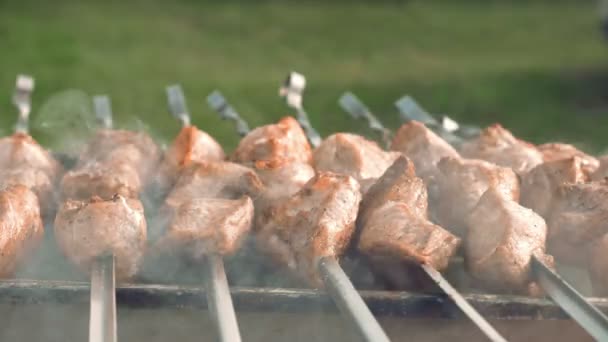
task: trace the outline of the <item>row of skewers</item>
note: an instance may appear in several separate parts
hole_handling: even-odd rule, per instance
[[[517,139],[500,126],[493,126],[466,140],[443,127],[412,121],[398,129],[388,152],[364,137],[341,132],[322,139],[310,123],[302,105],[303,76],[292,72],[281,92],[297,114],[297,121],[289,117],[252,130],[218,92],[209,97],[209,102],[223,117],[235,120],[242,139],[228,161],[221,146],[208,134],[192,125],[180,87],[168,87],[169,107],[184,126],[171,145],[163,152],[146,133],[113,129],[108,98],[95,98],[95,108],[102,125],[68,172],[27,134],[28,94],[34,83],[20,80],[15,98],[21,113],[17,133],[0,141],[4,189],[0,193],[4,228],[0,276],[7,277],[43,236],[43,221],[53,220],[55,239],[64,255],[85,272],[92,272],[92,288],[90,340],[116,340],[114,281],[135,278],[145,257],[151,253],[179,253],[207,264],[210,300],[223,341],[240,341],[221,257],[236,253],[252,235],[259,250],[315,287],[326,288],[368,341],[388,340],[338,264],[338,259],[348,252],[364,255],[391,288],[408,288],[420,284],[416,270],[441,287],[492,340],[504,340],[440,275],[462,248],[468,271],[487,290],[540,295],[539,283],[553,275],[551,253],[561,262],[571,261],[569,251],[581,246],[601,244],[607,231],[601,223],[605,208],[601,205],[604,183],[587,181],[601,177],[600,162],[566,144],[553,144],[538,148]],[[159,238],[148,242],[148,230],[141,195],[150,188],[163,203],[158,211]],[[579,301],[595,327],[594,336],[606,336],[605,318],[574,293],[542,286],[553,298],[556,292]],[[340,101],[353,114],[366,117],[387,142],[390,133],[369,111],[355,104],[352,96]],[[605,286],[599,271],[595,282],[600,290]],[[595,262],[591,270],[601,270],[602,262]],[[540,277],[533,270],[534,264],[541,269]],[[438,127],[439,136],[428,127]],[[578,258],[587,267],[586,258]]]

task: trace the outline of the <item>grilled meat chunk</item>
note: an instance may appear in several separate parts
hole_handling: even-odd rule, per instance
[[[281,160],[287,162],[292,162],[311,163],[312,159],[311,148],[304,132],[296,120],[291,117],[284,117],[276,124],[262,126],[255,129],[242,138],[232,157],[235,162],[250,165],[259,161],[268,161]]]
[[[319,172],[295,195],[266,209],[261,218],[262,224],[256,227],[258,231],[256,237],[260,250],[271,256],[279,263],[298,273],[316,286],[322,286],[322,282],[317,272],[318,261],[325,257],[338,257],[344,253],[354,232],[356,217],[361,196],[358,183],[352,177],[328,172]]]
[[[357,135],[348,133],[336,133],[326,138],[317,149],[313,153],[314,164],[316,171],[326,171],[348,175],[355,179],[360,183],[362,192],[365,193],[367,190],[402,153],[396,152],[388,152],[383,150],[374,142]]]
[[[466,219],[484,193],[491,188],[496,189],[503,198],[517,201],[519,197],[519,182],[517,176],[511,169],[497,166],[491,163],[480,160],[468,159],[457,159],[448,157],[443,159],[437,164],[441,175],[437,179],[437,197],[431,199],[431,214],[435,222],[460,237],[465,237],[467,229]]]
[[[468,233],[464,243],[467,267],[472,276],[484,283],[488,287],[501,291],[527,292],[532,290],[535,286],[532,282],[530,272],[531,259],[534,255],[552,265],[552,257],[545,254],[545,245],[547,233],[547,227],[543,218],[531,210],[523,207],[513,200],[505,197],[503,192],[491,187],[484,194],[467,219]]]
[[[116,276],[118,280],[126,280],[135,276],[141,266],[146,246],[146,222],[142,205],[140,201],[117,195],[106,201],[98,197],[94,197],[87,201],[66,201],[60,209],[55,220],[55,237],[62,252],[70,261],[84,271],[89,272],[92,264],[96,258],[110,253],[114,255]]]
[[[608,297],[608,263],[606,257],[606,252],[608,249],[608,235],[605,235],[590,244],[590,252],[587,257],[587,261],[589,266],[589,272],[594,296],[601,297]],[[581,250],[577,250],[576,253],[582,254]]]
[[[430,222],[427,215],[427,192],[423,181],[415,176],[412,164],[406,157],[400,157],[370,189],[363,199],[361,206],[358,222],[361,232],[358,247],[362,252],[373,258],[381,258],[394,259],[417,264],[427,264],[439,270],[444,270],[460,244],[460,239],[456,237],[444,229]]]
[[[608,155],[599,158],[599,162],[600,164],[597,170],[591,175],[591,179],[594,181],[601,181],[607,178],[608,178]]]
[[[12,276],[19,264],[28,256],[30,251],[38,246],[42,239],[44,234],[43,224],[41,218],[39,202],[36,194],[23,185],[15,185],[0,190],[0,278],[4,278]]]
[[[274,160],[267,162],[256,162],[253,167],[260,179],[266,187],[266,192],[270,198],[283,198],[291,196],[297,192],[314,176],[315,172],[311,165],[307,163],[297,162],[289,162],[285,160]]]
[[[412,160],[416,169],[416,174],[428,183],[436,174],[436,165],[442,158],[446,157],[459,158],[458,152],[444,140],[426,127],[423,123],[412,121],[401,126],[396,133],[391,145],[391,150],[397,151],[402,153]]]
[[[521,204],[525,207],[530,208],[540,215],[546,218],[557,195],[562,184],[573,183],[583,183],[587,181],[587,175],[584,169],[585,161],[577,156],[566,159],[559,159],[545,162],[526,173],[521,178]]]
[[[182,129],[169,148],[165,152],[159,170],[157,185],[160,191],[164,192],[168,191],[179,177],[181,171],[194,163],[220,161],[225,159],[224,151],[217,141],[205,132],[200,130],[194,126],[187,126]]]
[[[515,138],[510,132],[499,125],[495,124],[483,130],[477,138],[466,142],[461,146],[460,151],[461,155],[466,158],[481,159],[494,163],[500,166],[509,167],[513,169],[516,173],[521,174],[530,170],[543,162],[543,155],[536,147],[531,144]]]
[[[585,251],[591,242],[607,234],[608,230],[607,222],[608,218],[608,184],[604,182],[592,182],[583,184],[565,184],[560,187],[558,195],[553,205],[547,221],[549,228],[547,243],[548,251],[555,256],[558,261],[567,264],[586,266],[586,256],[580,251]]]
[[[64,176],[61,182],[61,196],[64,200],[68,199],[85,201],[93,196],[97,196],[104,199],[111,199],[116,193],[128,198],[137,198],[139,194],[143,191],[143,185],[140,180],[138,172],[133,165],[123,163],[116,163],[104,164],[97,161],[92,161],[87,164],[83,164],[78,168],[68,171]]]
[[[574,157],[578,157],[583,171],[587,176],[590,175],[597,170],[600,165],[600,161],[594,157],[587,154],[581,151],[572,145],[561,143],[548,143],[537,146],[539,150],[543,155],[544,162],[548,162],[557,161],[565,159],[570,159]]]
[[[158,247],[163,250],[186,252],[191,258],[198,259],[210,254],[230,255],[235,253],[241,246],[252,225],[254,210],[253,203],[249,197],[245,196],[235,200],[230,199],[196,198],[183,201],[178,207],[173,210],[168,218],[168,225],[167,232],[158,243]]]

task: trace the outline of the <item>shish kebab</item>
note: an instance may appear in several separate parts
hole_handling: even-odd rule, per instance
[[[313,286],[321,287],[325,286],[341,311],[352,321],[362,337],[367,341],[388,341],[388,338],[339,265],[337,259],[345,250],[352,235],[360,198],[359,184],[351,177],[328,172],[315,173],[310,164],[312,158],[310,146],[300,125],[292,117],[285,117],[277,123],[256,128],[247,134],[240,142],[232,157],[235,161],[251,167],[257,171],[267,188],[256,201],[256,213],[255,235],[259,249],[309,281]],[[236,111],[226,115],[226,110],[231,110],[219,93],[214,93],[208,99],[209,104],[224,117],[235,118]]]
[[[182,122],[182,130],[167,152],[163,163],[172,163],[161,168],[165,179],[174,180],[173,185],[160,211],[162,221],[163,231],[156,245],[159,251],[171,253],[186,254],[196,261],[206,261],[207,302],[217,328],[220,341],[242,341],[231,297],[222,257],[236,252],[241,246],[252,226],[254,211],[252,198],[261,190],[262,184],[253,171],[240,165],[224,161],[222,148],[210,136],[190,125],[190,119],[183,93],[179,84],[167,87],[168,100],[171,113]],[[209,151],[201,154],[209,144],[212,148]],[[200,150],[199,155],[191,152]]]
[[[552,257],[543,253],[547,226],[539,215],[517,204],[519,184],[512,171],[481,161],[461,159],[457,152],[421,124],[414,121],[401,127],[396,136],[391,147],[400,150],[413,159],[416,166],[423,166],[425,180],[430,190],[435,190],[435,215],[435,220],[447,222],[449,228],[461,227],[459,233],[466,234],[465,243],[466,260],[470,272],[477,278],[494,288],[505,289],[503,283],[510,287],[520,287],[528,282],[531,277],[535,278],[549,295],[569,313],[593,336],[600,339],[607,336],[605,316],[590,304],[546,265],[552,266]],[[526,174],[526,168],[539,160],[530,145],[519,141],[499,126],[494,126],[482,132],[476,140],[467,143],[460,139],[459,144],[478,157],[484,156],[492,162],[510,166],[519,172]],[[528,253],[521,253],[522,238],[528,241]],[[493,256],[487,254],[488,249],[497,246]],[[487,260],[482,264],[475,260],[484,255]],[[535,285],[530,283],[528,289],[535,292]],[[488,191],[481,191],[485,181]],[[491,143],[494,138],[503,143]],[[514,260],[502,264],[500,260]],[[488,236],[488,229],[495,231]],[[494,174],[494,179],[486,178]],[[491,236],[499,238],[493,240]]]
[[[83,150],[74,169],[65,174],[61,183],[61,197],[64,202],[58,211],[55,221],[55,235],[59,248],[67,258],[82,270],[91,273],[91,291],[89,341],[116,341],[116,318],[115,281],[132,279],[140,269],[146,249],[147,231],[143,205],[138,198],[140,194],[151,180],[151,171],[159,161],[160,150],[146,133],[112,129],[111,111],[108,97],[96,97],[94,101],[96,113],[103,126]]]

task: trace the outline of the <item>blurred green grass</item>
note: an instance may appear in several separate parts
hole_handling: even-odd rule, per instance
[[[164,90],[165,85],[177,82],[183,84],[195,123],[208,131],[230,149],[238,140],[230,124],[220,120],[206,107],[205,96],[215,88],[220,89],[252,126],[275,120],[289,112],[277,96],[277,87],[291,69],[305,73],[309,82],[304,102],[313,123],[323,135],[342,130],[369,133],[363,122],[353,122],[337,105],[337,99],[344,90],[353,90],[392,128],[398,127],[398,118],[392,104],[402,94],[411,94],[432,112],[447,113],[460,121],[484,124],[500,122],[520,136],[531,141],[564,140],[597,152],[608,144],[608,136],[605,132],[608,122],[608,44],[601,35],[594,1],[334,1],[228,1],[222,2],[198,1],[58,1],[0,0],[0,124],[7,128],[14,123],[14,110],[9,103],[16,73],[31,73],[37,78],[34,113],[55,94],[66,89],[79,89],[89,94],[106,93],[111,96],[118,123],[128,126],[134,115],[146,123],[157,136],[169,138],[177,132],[178,125],[167,113]],[[58,135],[41,135],[45,143],[72,133],[62,132]]]

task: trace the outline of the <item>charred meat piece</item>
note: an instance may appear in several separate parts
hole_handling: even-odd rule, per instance
[[[440,175],[437,179],[437,196],[431,199],[431,214],[435,222],[449,230],[460,237],[465,237],[467,229],[466,219],[484,193],[491,188],[496,189],[503,198],[517,201],[519,197],[519,182],[516,174],[510,169],[480,160],[468,159],[456,159],[447,157],[441,160],[438,164]]]
[[[545,246],[547,234],[547,227],[543,218],[529,209],[523,207],[513,200],[507,198],[495,188],[489,188],[480,199],[478,204],[467,218],[468,233],[464,243],[467,267],[471,275],[490,288],[501,291],[510,291],[523,293],[533,292],[536,285],[532,283],[531,274],[531,260],[534,255],[552,266],[552,257],[545,254]]]
[[[597,170],[591,175],[591,179],[594,181],[601,181],[607,178],[608,178],[608,155],[599,158],[599,166]]]
[[[446,157],[459,158],[458,152],[444,140],[431,131],[422,123],[416,121],[412,121],[401,126],[397,132],[391,145],[391,150],[397,151],[402,153],[412,160],[415,166],[417,175],[428,182],[436,173],[436,165],[442,158]]]
[[[41,219],[39,203],[36,194],[23,185],[14,185],[6,188],[0,191],[0,278],[11,277],[18,266],[42,240],[44,232],[43,224]]]
[[[589,272],[594,296],[601,297],[608,297],[608,259],[606,259],[606,252],[608,249],[608,235],[604,235],[604,236],[593,242],[590,247],[590,252],[587,259],[589,267]],[[581,250],[577,250],[576,253],[582,254]]]
[[[570,159],[574,157],[578,157],[583,171],[586,175],[590,175],[597,170],[600,165],[599,160],[581,151],[572,145],[561,143],[548,143],[537,146],[539,150],[543,155],[544,162],[548,162],[557,161],[565,159]]]
[[[526,173],[521,178],[521,204],[525,207],[530,208],[540,215],[546,218],[557,195],[562,184],[575,183],[583,183],[587,181],[587,175],[584,169],[584,160],[575,156],[567,159],[561,159],[545,162]]]
[[[178,179],[182,170],[195,163],[211,161],[220,161],[225,159],[224,151],[217,141],[205,132],[200,130],[194,126],[187,126],[182,129],[171,145],[165,152],[160,166],[157,184],[164,193],[173,186],[174,182]]]
[[[248,165],[260,161],[269,161],[280,160],[294,162],[311,163],[312,159],[311,148],[304,132],[296,120],[291,117],[284,117],[276,124],[267,125],[259,127],[253,130],[242,139],[234,153],[232,159],[236,162]]]
[[[257,231],[256,239],[260,250],[271,256],[279,263],[296,272],[316,286],[323,286],[317,270],[318,261],[325,257],[338,257],[344,253],[354,232],[357,213],[361,196],[358,183],[352,177],[328,172],[320,172],[307,183],[304,188],[293,196],[266,209],[261,218],[262,224],[256,227]]]
[[[168,223],[166,232],[159,242],[158,247],[162,250],[186,252],[193,259],[200,259],[209,254],[230,255],[235,253],[241,246],[252,225],[254,210],[253,203],[249,197],[244,196],[238,200],[226,199],[200,198],[185,200],[176,208],[172,211],[168,218]]]
[[[91,161],[90,163],[81,165],[79,168],[69,171],[65,174],[61,182],[61,196],[64,200],[68,199],[85,201],[93,196],[97,196],[104,199],[110,199],[116,194],[129,198],[137,198],[143,189],[138,172],[134,167],[129,164],[116,163],[107,165],[96,161]]]
[[[361,251],[371,257],[393,259],[416,264],[427,264],[438,270],[444,270],[460,244],[460,239],[456,237],[444,229],[430,222],[427,215],[427,194],[424,182],[415,176],[411,162],[406,157],[400,157],[369,190],[362,201],[358,222],[361,232],[358,247]]]
[[[60,209],[55,220],[55,237],[62,252],[68,259],[84,271],[89,272],[93,262],[97,257],[112,253],[115,258],[116,277],[120,280],[126,280],[135,276],[141,265],[145,251],[147,235],[143,207],[140,201],[117,195],[108,201],[95,197],[87,201],[66,201]]]
[[[543,155],[536,147],[531,144],[515,138],[510,132],[499,125],[495,124],[483,130],[477,138],[466,142],[461,146],[460,151],[461,155],[466,158],[481,159],[494,163],[500,166],[509,167],[513,169],[516,173],[521,174],[530,170],[543,162]]]
[[[591,242],[607,234],[608,230],[608,186],[607,182],[593,182],[582,184],[565,184],[560,187],[558,195],[547,220],[549,231],[547,242],[548,251],[555,256],[558,261],[568,264],[585,266],[586,256],[581,251],[585,251]]]
[[[357,135],[348,133],[336,133],[326,138],[317,149],[313,152],[314,166],[317,171],[326,171],[348,175],[354,178],[360,183],[362,192],[365,193],[367,190],[386,170],[402,153],[396,152],[387,152],[382,149],[374,142]]]

